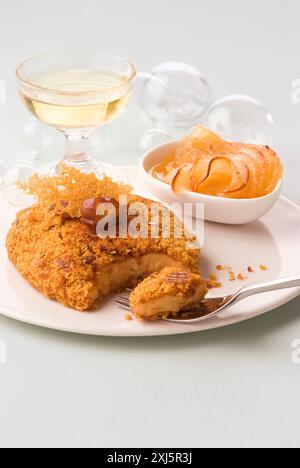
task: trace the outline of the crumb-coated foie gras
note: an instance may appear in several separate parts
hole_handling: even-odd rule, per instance
[[[104,196],[116,199],[121,195],[128,195],[129,199],[148,204],[152,202],[130,194],[131,188],[125,185],[114,183],[109,177],[99,181],[94,174],[85,175],[74,169],[63,167],[61,174],[55,177],[42,177],[34,174],[29,183],[20,184],[23,190],[37,199],[37,203],[31,207],[19,212],[7,236],[7,249],[9,258],[16,268],[31,285],[49,298],[76,310],[87,311],[96,309],[104,298],[110,294],[137,285],[140,280],[167,267],[173,267],[200,274],[200,251],[194,237],[187,234],[181,238],[175,238],[173,234],[168,238],[164,238],[161,225],[158,238],[99,238],[81,218],[81,208],[85,200]],[[181,222],[171,215],[174,223]]]

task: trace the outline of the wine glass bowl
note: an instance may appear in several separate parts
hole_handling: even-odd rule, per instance
[[[136,70],[133,64],[125,59],[105,53],[94,51],[59,51],[33,57],[22,63],[17,70],[17,77],[20,93],[23,101],[30,112],[41,121],[57,129],[66,135],[66,149],[63,162],[86,172],[101,172],[101,165],[92,160],[89,149],[88,136],[99,127],[115,119],[127,105],[131,97]]]

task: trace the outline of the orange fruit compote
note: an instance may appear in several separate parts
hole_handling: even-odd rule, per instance
[[[230,142],[223,140],[216,134],[199,124],[191,135],[184,137],[179,144],[175,152],[160,163],[152,168],[151,172],[152,176],[170,185],[175,192],[181,192],[188,191],[221,197],[241,199],[246,198],[257,198],[265,196],[273,192],[282,178],[283,172],[282,164],[277,154],[268,146]]]

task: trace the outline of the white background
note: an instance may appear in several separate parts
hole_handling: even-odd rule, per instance
[[[300,298],[288,305],[260,318],[228,328],[189,336],[125,339],[81,337],[34,328],[0,317],[0,339],[6,342],[7,365],[0,364],[0,446],[26,446],[175,447],[230,446],[243,447],[266,446],[299,446],[300,395],[300,366],[291,363],[291,342],[300,336]],[[0,78],[8,83],[7,104],[0,107],[0,129],[1,159],[7,162],[20,158],[18,142],[21,125],[28,117],[19,100],[15,86],[14,69],[22,59],[37,53],[60,48],[93,48],[113,52],[133,59],[139,70],[145,71],[165,60],[182,60],[197,66],[212,84],[215,98],[232,93],[248,94],[260,99],[276,118],[276,147],[285,163],[286,173],[285,194],[300,204],[299,177],[300,166],[299,145],[300,106],[292,102],[292,81],[300,77],[299,50],[300,46],[299,5],[298,0],[104,0],[53,0],[47,3],[36,0],[0,0]],[[136,162],[122,159],[121,154],[118,163]]]

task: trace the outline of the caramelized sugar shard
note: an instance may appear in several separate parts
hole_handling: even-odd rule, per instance
[[[62,209],[73,218],[80,217],[80,210],[82,205],[85,200],[97,197],[109,197],[117,199],[122,195],[128,195],[133,189],[128,185],[116,183],[106,176],[101,180],[97,178],[95,174],[84,174],[73,168],[61,164],[61,174],[54,177],[46,176],[42,176],[38,174],[34,174],[28,182],[18,184],[19,188],[23,189],[27,194],[35,196],[40,205]],[[64,202],[64,207],[61,206],[62,199]]]
[[[194,149],[195,147],[200,153],[200,151],[204,154],[210,154],[216,152],[220,152],[227,149],[227,143],[223,140],[216,134],[207,128],[201,125],[197,125],[194,130],[192,134],[192,140]]]
[[[183,138],[176,152],[176,160],[182,162],[180,163],[185,163],[189,162],[193,163],[201,156],[208,155],[212,155],[216,152],[220,152],[224,151],[226,147],[226,143],[217,135],[208,129],[201,125],[197,125],[192,134],[188,136]]]

